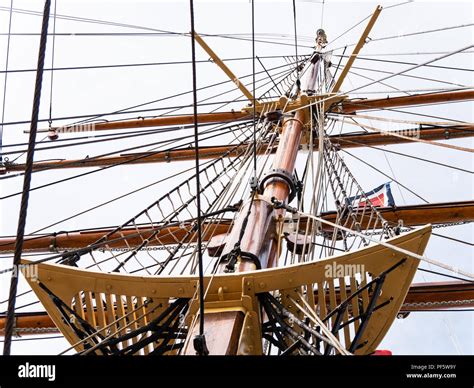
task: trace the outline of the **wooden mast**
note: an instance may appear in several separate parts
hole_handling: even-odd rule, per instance
[[[277,251],[276,246],[277,237],[272,230],[273,219],[276,213],[281,215],[283,211],[277,211],[265,200],[257,197],[241,209],[238,217],[229,237],[226,248],[229,253],[238,240],[242,252],[249,253],[258,257],[262,268],[268,268],[274,265]],[[291,176],[294,169],[304,126],[307,121],[303,110],[298,110],[294,117],[284,120],[280,141],[272,167],[268,174],[279,172]],[[239,337],[239,330],[242,330],[243,318],[238,313],[229,315],[224,314],[218,319],[214,316],[205,319],[209,329],[219,333],[211,343],[217,350],[226,349],[227,354],[235,353],[236,343]],[[389,98],[383,99],[341,103],[339,112],[354,114],[357,110],[376,109],[383,107],[403,106],[402,102]],[[275,198],[283,202],[287,202],[291,189],[290,185],[283,181],[270,179],[264,186],[263,196],[267,198]],[[244,255],[240,255],[235,271],[256,270],[255,261],[247,259]],[[119,123],[114,129],[128,128],[146,126],[170,125],[166,118],[163,121],[142,125],[143,121],[139,120],[132,124],[128,123],[123,126]],[[438,94],[421,99],[406,100],[407,105],[421,104],[425,101],[435,102],[447,100]],[[227,339],[223,336],[218,338],[222,331],[222,322],[231,324],[231,334]],[[463,100],[472,99],[472,92],[469,96],[464,92],[454,92],[460,95],[453,100]],[[239,235],[247,214],[250,215],[242,239]],[[228,112],[236,119],[248,117],[243,113]],[[204,118],[198,122],[211,122],[218,121],[215,117]],[[423,294],[421,292],[406,304],[421,301],[418,297]],[[431,292],[435,293],[436,284],[429,284]],[[114,127],[107,127],[107,122],[103,127],[95,130],[108,130]],[[450,292],[447,282],[443,287],[443,292]],[[177,122],[188,123],[189,119],[185,116],[183,122],[180,118]],[[188,348],[186,353],[193,354],[193,350]],[[471,130],[472,125],[468,125],[466,130]],[[358,146],[346,143],[348,147]],[[382,133],[382,139],[386,139],[386,135]],[[192,154],[194,150],[184,151]],[[73,167],[85,167],[78,165],[73,165]],[[228,225],[225,225],[226,230],[230,229]],[[100,237],[105,233],[101,230]],[[0,332],[2,327],[0,317]],[[164,158],[160,161],[169,161]],[[79,246],[84,246],[82,241]],[[222,115],[222,120],[226,120]]]
[[[241,209],[235,220],[235,222],[224,249],[224,254],[230,254],[236,244],[240,239],[241,230],[245,222],[250,206],[251,208],[243,236],[240,242],[240,252],[235,270],[239,272],[255,270],[256,266],[253,260],[246,258],[249,254],[259,259],[261,268],[273,267],[276,250],[276,235],[272,234],[270,227],[274,213],[273,206],[266,201],[256,198]],[[229,355],[236,354],[244,317],[241,311],[228,311],[218,313],[206,314],[205,321],[205,333],[208,347],[210,354],[225,354]],[[305,114],[301,110],[296,113],[294,118],[288,119],[284,122],[280,141],[272,167],[272,171],[279,171],[292,176],[301,139]],[[269,180],[263,191],[263,196],[269,198],[274,197],[281,201],[287,201],[290,190],[286,182]],[[195,352],[188,340],[188,344],[184,354],[194,354]],[[195,331],[191,331],[190,338],[194,337]],[[224,264],[219,268],[224,271]]]
[[[263,199],[254,195],[250,202],[243,206],[236,218],[234,225],[227,239],[223,252],[223,257],[227,257],[227,264],[220,264],[220,271],[236,271],[240,272],[257,270],[257,265],[261,268],[270,268],[276,264],[278,245],[278,236],[274,229],[273,224],[275,215],[282,217],[284,213],[284,209],[276,211],[268,199],[275,199],[283,203],[287,203],[292,189],[291,184],[304,127],[307,121],[312,119],[305,109],[298,109],[292,118],[286,118],[283,122],[281,135],[271,169],[265,174],[260,184]],[[222,354],[231,355],[237,353],[238,344],[243,328],[244,316],[241,311],[227,311],[225,312],[205,314],[205,333],[210,354]],[[363,34],[367,36],[380,12],[381,8],[378,6]],[[194,354],[189,338],[194,338],[196,327],[190,331],[184,354]],[[315,90],[316,77],[309,77],[308,81],[303,90]],[[326,43],[324,38],[316,37],[316,52],[320,52]],[[312,65],[311,74],[319,64],[316,60]],[[233,258],[237,260],[235,264],[230,266]],[[297,97],[301,100],[301,94]]]

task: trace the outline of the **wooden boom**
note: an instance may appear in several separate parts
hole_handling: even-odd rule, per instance
[[[464,90],[459,91],[436,93],[431,93],[412,95],[411,96],[391,97],[377,99],[355,100],[343,101],[339,108],[334,109],[344,114],[356,113],[357,111],[366,110],[380,109],[420,105],[438,103],[473,100],[474,98],[474,90]]]
[[[474,90],[460,90],[462,91],[416,94],[408,96],[382,98],[378,99],[344,100],[330,108],[330,111],[336,113],[338,112],[347,114],[356,113],[357,111],[390,108],[438,103],[472,100],[474,99]],[[193,115],[181,115],[179,116],[165,116],[147,119],[121,120],[111,122],[89,123],[58,127],[54,127],[50,129],[42,129],[38,132],[47,132],[51,130],[60,133],[71,133],[91,131],[113,130],[174,125],[184,125],[193,123]],[[209,113],[204,113],[198,114],[198,123],[224,122],[249,118],[252,116],[245,110],[240,111]]]
[[[439,203],[379,208],[381,215],[390,223],[396,225],[401,220],[405,226],[417,226],[427,224],[439,224],[453,222],[474,221],[474,201],[463,201],[459,202]],[[111,228],[98,228],[93,230],[74,232],[66,232],[52,236],[26,236],[24,244],[24,252],[62,251],[68,249],[78,249],[92,244],[111,231]],[[156,230],[149,227],[124,229],[108,238],[107,245],[112,248],[127,248],[127,243],[131,246],[140,244],[142,239],[150,235]],[[191,222],[178,226],[168,226],[161,231],[157,239],[150,240],[149,246],[175,244],[177,239],[182,239],[192,227]],[[224,220],[218,224],[203,224],[203,241],[206,241],[214,235],[227,234],[231,224],[231,220]],[[0,238],[0,252],[5,253],[13,252],[15,241],[15,237]],[[322,214],[321,217],[331,222],[335,222],[337,214],[334,210]],[[303,216],[300,221],[300,227],[303,231],[306,226],[306,220]],[[190,242],[195,242],[196,237],[193,233]],[[361,220],[361,226],[365,227],[365,220]],[[332,230],[324,226],[324,230]]]
[[[54,127],[50,129],[42,129],[38,132],[46,132],[53,131],[59,133],[71,133],[95,131],[114,130],[137,128],[154,127],[174,125],[180,125],[193,124],[194,115],[179,115],[177,116],[163,116],[155,118],[147,118],[128,120],[121,120],[108,122],[90,123],[71,125],[67,125],[59,127]],[[245,112],[232,112],[202,113],[198,115],[198,123],[228,122],[250,118],[249,114]]]
[[[114,165],[124,165],[173,162],[194,160],[195,154],[194,148],[187,148],[147,153],[132,153],[109,157],[96,157],[57,161],[36,162],[33,166],[34,171],[55,169],[76,168],[99,167]],[[410,140],[394,136],[388,136],[387,133],[375,132],[371,133],[359,133],[328,136],[332,143],[337,143],[343,148],[356,148],[360,147],[410,143]],[[474,124],[461,124],[439,127],[441,128],[419,128],[419,138],[423,140],[444,140],[468,137],[474,136]],[[233,145],[221,145],[219,146],[200,147],[199,152],[200,159],[210,159],[220,157],[227,153],[231,158],[241,154],[249,145],[244,145],[237,147]],[[0,169],[0,174],[13,172],[24,171],[25,164],[7,164]],[[258,155],[267,151],[268,143],[263,143],[257,150]],[[313,150],[317,151],[319,143],[315,142]],[[276,153],[276,146],[271,151]],[[393,131],[396,134],[402,131]]]

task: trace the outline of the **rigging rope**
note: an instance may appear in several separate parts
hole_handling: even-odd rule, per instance
[[[198,355],[205,355],[209,354],[206,344],[204,333],[204,280],[202,250],[202,232],[201,209],[201,194],[200,179],[199,156],[198,118],[197,105],[197,88],[195,54],[195,38],[194,15],[194,4],[193,0],[190,0],[191,37],[192,67],[193,101],[194,127],[195,149],[196,188],[197,212],[197,222],[198,244],[197,253],[198,257],[199,277],[199,307],[200,311],[199,330],[199,335],[195,336],[193,341],[195,349]],[[255,88],[255,70],[253,80]]]
[[[55,34],[56,30],[56,26],[57,4],[57,0],[54,0],[54,5],[53,32],[52,46],[51,63],[51,69],[54,69],[55,47],[55,42],[56,38]],[[51,129],[52,121],[53,98],[53,90],[54,74],[54,70],[51,71],[50,80],[50,88],[49,115],[49,126]]]
[[[160,66],[173,65],[171,66],[182,65],[187,65],[193,63],[190,61],[168,61],[166,62],[150,62],[140,63],[122,64],[100,65],[78,66],[61,67],[57,67],[45,68],[44,71],[45,72],[77,70],[88,70],[131,67]],[[0,74],[22,73],[35,72],[35,69],[13,69],[11,70],[4,70],[0,71]],[[251,60],[251,57],[235,57],[233,58],[222,59],[223,62],[232,61],[236,61]],[[285,55],[273,55],[271,56],[264,56],[259,58],[272,59],[288,57]],[[207,59],[205,60],[196,60],[196,63],[211,64],[213,63]]]
[[[436,32],[440,32],[448,30],[474,26],[474,23],[468,23],[470,24],[466,24],[454,26],[450,26],[437,29],[423,31],[419,31],[405,34],[401,34],[385,37],[370,39],[369,38],[369,42],[373,42],[385,40],[394,39],[410,36]],[[353,43],[348,45],[349,46],[355,46],[356,44],[357,43]],[[396,6],[395,4],[394,6],[386,7],[384,8],[387,9]],[[400,3],[402,4],[398,4],[398,5],[407,4],[405,3]],[[351,30],[347,30],[344,34],[350,31]],[[339,48],[333,50],[337,50],[341,48],[340,46]],[[351,28],[351,29],[355,27],[355,26]],[[333,43],[335,39],[334,38]]]
[[[369,163],[358,157],[347,151],[348,150],[340,149],[344,152],[361,162],[370,167],[384,176],[388,178],[396,183],[400,186],[426,203],[430,203],[427,200],[417,194],[412,190],[398,181],[393,177],[392,177],[387,174],[386,174],[379,169]]]
[[[29,191],[37,190],[52,186],[56,184],[61,183],[85,176],[89,175],[109,169],[115,167],[129,164],[135,161],[146,158],[154,154],[163,152],[163,149],[158,151],[141,153],[136,157],[119,162],[115,163],[90,171],[89,171],[58,180],[37,186],[33,187]],[[142,145],[134,147],[128,148],[128,150],[146,147],[146,146],[167,143],[164,141],[163,141]],[[9,194],[0,198],[2,200],[14,197],[21,194],[23,192],[14,192],[16,193]],[[212,136],[208,136],[205,140],[213,138],[217,136],[221,136],[223,133],[218,133]],[[103,156],[111,155],[117,153],[117,151],[111,153],[102,155]],[[166,151],[169,151],[174,149],[178,149],[178,147],[174,147]]]
[[[45,55],[51,0],[45,0],[43,16],[42,29],[38,58],[38,68],[36,78],[29,142],[29,146],[27,156],[26,169],[23,187],[17,233],[17,239],[15,245],[15,253],[13,263],[13,268],[18,268],[21,258],[29,197],[34,155],[34,147],[36,136],[41,94]],[[18,275],[13,272],[11,279],[7,317],[5,328],[5,340],[3,354],[9,356],[11,349],[11,342],[14,329],[14,317],[18,279]]]
[[[448,70],[456,70],[469,72],[473,72],[474,70],[465,68],[461,68],[448,66],[434,65],[429,64],[429,62],[418,65],[417,63],[392,60],[372,58],[368,58],[363,56],[357,56],[357,60],[373,61],[378,62],[398,64],[411,65],[416,65],[426,67],[443,69]],[[468,50],[474,46],[470,46],[470,47],[454,53],[450,52],[442,52],[446,55],[460,54],[464,53]],[[348,58],[351,56],[349,55],[343,56]],[[335,54],[334,54],[334,56],[340,56]]]
[[[2,113],[2,117],[0,127],[0,162],[2,162],[2,154],[3,132],[3,126],[5,114],[6,104],[6,98],[7,84],[8,72],[9,58],[10,48],[11,28],[12,24],[13,4],[13,0],[11,0],[10,7],[9,23],[8,32],[7,45],[6,52],[5,75],[3,93]]]
[[[323,0],[322,3],[321,17],[320,26],[321,30],[323,28],[324,14],[325,4],[325,0]]]
[[[260,57],[256,56],[256,58],[259,62],[262,67],[266,73],[268,77],[272,81],[274,85],[276,90],[277,90],[279,94],[283,94],[279,89],[277,84],[275,82],[273,78],[269,73],[263,64],[261,60],[262,59],[266,57]]]
[[[459,280],[466,282],[473,283],[474,285],[474,281],[469,279],[462,278],[457,276],[447,274],[437,271],[430,270],[422,268],[418,268],[419,271],[430,273],[441,276],[454,279]]]
[[[474,47],[474,44],[456,50],[444,55],[435,58],[424,62],[420,64],[415,64],[407,69],[401,71],[387,76],[365,85],[353,89],[345,93],[350,93],[372,85],[378,82],[384,81],[393,77],[397,75],[400,75],[405,73],[430,64],[432,63],[451,56],[461,52],[465,51]],[[474,71],[473,69],[468,71]]]
[[[405,37],[412,36],[429,33],[446,31],[447,30],[457,29],[461,28],[474,26],[474,23],[468,23],[470,24],[466,24],[454,26],[450,26],[431,30],[422,31],[409,33],[405,34],[383,37],[372,39],[369,41],[372,42],[385,40]]]
[[[438,79],[419,76],[412,75],[408,74],[399,74],[400,77],[416,79],[435,82],[435,83],[439,83],[447,85],[451,85],[459,87],[461,87],[453,90],[462,90],[460,88],[468,89],[471,89],[472,87],[462,84]],[[350,68],[377,73],[393,75],[394,73],[390,71],[380,70],[381,69],[370,68],[357,66],[353,66]],[[371,93],[369,92],[364,92],[367,93]]]
[[[185,92],[181,92],[173,95],[154,100],[120,109],[112,112],[91,114],[52,118],[55,120],[61,120],[85,118],[88,119],[69,124],[69,126],[76,125],[98,119],[106,116],[127,114],[132,113],[139,113],[167,109],[174,109],[188,107],[192,107],[192,105],[186,105],[175,107],[158,108],[141,110],[129,110],[147,105],[148,105],[192,93],[192,89]],[[198,91],[200,91],[232,82],[229,78],[228,80],[223,81],[198,88]],[[30,124],[30,121],[24,121],[6,122],[0,123],[0,125],[5,125]],[[282,65],[271,68],[270,71],[283,68],[290,66],[298,61],[294,61]],[[248,74],[240,77],[241,80],[252,76],[252,74]],[[38,122],[45,122],[49,119],[39,119]],[[257,82],[265,80],[265,77],[257,81]],[[261,74],[265,72],[261,71],[255,74]],[[235,88],[228,91],[235,91]],[[284,70],[282,73],[286,72],[288,70]],[[288,56],[284,56],[284,58],[288,58]],[[247,101],[246,99],[241,101]],[[249,84],[244,85],[248,86]]]
[[[399,109],[389,108],[381,108],[381,110],[383,110],[410,115],[425,117],[444,120],[454,122],[454,123],[471,124],[471,123],[466,121],[448,118],[446,117],[432,115],[420,113],[421,112],[412,112]]]
[[[294,34],[294,38],[295,54],[297,61],[298,59],[298,53],[297,34],[297,25],[296,6],[296,1],[294,0],[292,1],[293,9],[293,14]],[[297,81],[298,85],[300,82],[300,78],[299,73],[300,73],[298,63],[297,65]]]
[[[161,35],[166,35],[186,37],[191,35],[189,33],[185,33],[162,30],[154,28],[142,26],[107,21],[103,20],[75,17],[67,15],[57,15],[58,19],[95,24],[107,25],[117,27],[136,29],[157,32]],[[204,37],[214,37],[246,41],[250,41],[252,40],[227,34],[200,34]],[[37,16],[41,14],[40,12],[22,9],[13,9],[13,12],[17,13]],[[289,46],[293,46],[293,44],[278,42],[274,42],[262,40],[257,40],[257,42],[271,44]],[[6,7],[0,7],[0,11],[5,11],[9,9]],[[312,48],[312,46],[300,46],[307,48]]]
[[[387,131],[372,127],[365,124],[361,124],[353,118],[351,119],[360,127],[366,129],[372,130],[388,136],[391,136],[407,140],[436,146],[441,147],[462,151],[473,153],[474,149],[470,148],[457,146],[449,144],[440,143],[435,141],[416,138],[416,137],[407,136],[397,133],[393,131]]]
[[[346,30],[328,43],[327,45],[331,45],[332,44],[337,40],[348,33],[361,24],[366,20],[370,18],[373,14],[372,11],[371,13],[357,23],[353,25],[353,26]],[[348,46],[346,45],[344,48],[344,50],[346,50]],[[341,48],[336,48],[338,49],[334,49],[332,50],[337,50]],[[344,54],[343,52],[342,57]]]
[[[474,243],[472,243],[462,240],[458,239],[448,236],[443,235],[436,233],[432,233],[432,235],[438,237],[450,240],[458,243],[467,245],[473,247],[474,245]]]
[[[252,38],[252,85],[253,89],[252,94],[253,116],[253,168],[254,174],[253,178],[256,185],[257,173],[257,161],[256,138],[256,96],[255,73],[256,70],[255,65],[255,60],[256,56],[255,49],[255,13],[254,0],[251,0],[251,16]],[[296,56],[296,62],[298,59],[297,54]],[[273,79],[271,79],[273,82],[274,83]]]
[[[474,171],[472,171],[457,167],[439,162],[419,157],[399,152],[391,150],[379,148],[379,147],[369,145],[354,141],[350,140],[344,140],[347,141],[347,142],[370,148],[384,152],[386,152],[418,160],[433,164],[463,172],[471,174],[474,174]]]
[[[264,199],[275,206],[284,208],[291,213],[310,218],[314,220],[331,226],[334,228],[345,231],[380,245],[408,256],[444,269],[454,273],[460,274],[474,280],[474,274],[468,272],[446,264],[437,260],[431,259],[425,256],[420,255],[381,240],[377,240],[367,235],[346,227],[339,225],[320,217],[310,214],[302,212],[297,209],[291,207],[280,202],[274,198],[270,199],[261,196],[258,198]]]

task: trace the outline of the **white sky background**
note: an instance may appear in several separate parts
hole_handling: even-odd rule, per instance
[[[58,71],[54,72],[53,118],[112,111],[191,89],[191,65],[176,65],[94,70]],[[173,164],[151,164],[117,167],[31,193],[26,230],[30,232],[116,196],[184,169],[193,164],[181,162]],[[189,37],[65,37],[57,36],[54,67],[190,60]],[[412,313],[406,320],[396,320],[380,347],[392,350],[396,354],[474,354],[474,321],[472,312],[460,313]],[[474,190],[471,175],[399,156],[367,149],[348,150],[392,176],[432,203],[473,199]],[[105,20],[179,32],[189,32],[189,6],[187,2],[131,1],[85,1],[57,0],[57,14]],[[474,23],[472,2],[427,2],[421,1],[383,10],[370,36],[376,38],[457,25]],[[360,55],[455,51],[473,43],[473,26],[461,29],[368,43]],[[231,34],[251,32],[249,2],[199,2],[195,3],[196,31],[204,33]],[[119,224],[153,201],[157,195],[182,179],[176,179],[170,183],[145,190],[133,196],[47,230],[47,232]],[[372,12],[377,3],[325,1],[323,26],[330,41]],[[35,74],[31,72],[8,75],[5,122],[30,120]],[[256,33],[293,34],[292,2],[256,1]],[[473,250],[467,246],[432,236],[426,255],[473,273]],[[422,144],[407,144],[386,148],[473,170],[472,154]],[[36,153],[35,159],[62,158],[66,159],[81,158],[158,140],[152,136],[119,142],[105,143]],[[320,27],[322,6],[318,3],[301,1],[297,3],[298,33],[302,45],[312,46],[316,30]],[[9,69],[35,69],[39,37],[12,36]],[[410,109],[414,111],[473,123],[473,102]],[[221,58],[251,57],[251,43],[231,39],[207,38],[206,40]],[[66,347],[66,340],[13,342],[13,354],[56,354]],[[16,234],[20,195],[0,202],[1,220],[0,235]],[[421,68],[409,73],[470,86],[474,85],[473,73],[430,68]],[[58,19],[55,32],[136,32],[140,30],[82,23]],[[342,153],[357,179],[367,191],[389,180]],[[12,32],[41,32],[41,17],[13,14]],[[198,64],[198,86],[226,80],[225,75],[212,63]],[[385,83],[403,90],[452,86],[395,76]],[[33,174],[32,187],[87,171],[83,168]],[[29,125],[11,125],[4,128],[3,145],[27,142],[28,138],[23,132]],[[257,56],[294,54],[294,47],[256,43]],[[435,64],[473,69],[473,53],[465,53],[442,60]],[[469,241],[473,240],[473,229],[470,225],[439,229],[435,232]],[[389,71],[401,71],[411,66],[357,60],[354,65]],[[393,184],[391,189],[398,205],[422,203],[416,197]],[[20,191],[23,177],[0,181],[0,196]],[[48,118],[50,75],[47,71],[44,78],[40,118]],[[334,48],[357,42],[366,22],[334,42]],[[441,54],[373,57],[420,63]],[[227,63],[238,76],[251,73],[251,61],[236,61]],[[43,2],[14,0],[14,8],[42,11]],[[343,85],[344,91],[370,82],[351,74]],[[191,94],[183,98],[163,102],[150,107],[165,107],[192,103]],[[0,300],[6,299],[10,280],[9,276],[0,276]],[[5,70],[6,37],[0,35],[0,69]],[[385,85],[363,89],[354,97],[380,97],[362,92],[389,90]],[[8,12],[0,11],[0,33],[8,33]],[[374,115],[416,120],[417,116],[373,111]],[[418,273],[415,281],[450,281],[446,278]],[[226,86],[198,94],[200,99],[231,88]],[[473,140],[464,138],[449,143],[473,148]],[[46,67],[50,68],[52,37],[48,37]],[[355,70],[378,80],[382,75],[372,72]],[[0,268],[10,267],[11,259],[0,259]],[[197,57],[206,61],[207,56],[198,46]],[[310,54],[311,48],[299,48],[299,54]],[[239,97],[237,93],[221,97],[225,100]],[[0,0],[0,6],[9,7],[10,0]],[[268,67],[282,63],[265,60]],[[53,125],[66,124],[72,121],[53,121]],[[214,107],[203,106],[199,110],[204,113]],[[237,110],[243,103],[231,105]],[[381,3],[386,7],[394,3]],[[0,77],[2,90],[4,78]]]

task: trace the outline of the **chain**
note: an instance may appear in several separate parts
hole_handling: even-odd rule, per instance
[[[464,225],[472,223],[472,221],[460,221],[458,222],[446,223],[442,223],[434,225],[431,227],[434,229],[446,227],[455,226]]]
[[[57,333],[59,328],[55,327],[48,327],[34,328],[28,327],[30,328],[15,328],[14,333],[16,337],[20,337],[20,334],[28,334],[26,333],[36,334]]]
[[[403,305],[403,310],[410,307],[414,308],[421,307],[450,307],[461,306],[467,304],[474,304],[474,299],[464,299],[466,300],[445,301],[427,302],[405,303]]]
[[[461,221],[457,222],[449,223],[444,223],[432,225],[432,228],[435,229],[454,226],[464,225],[472,223],[472,221]],[[376,235],[380,235],[385,233],[382,231],[373,231],[371,232],[364,232],[364,234],[369,236]],[[402,232],[408,232],[413,230],[413,228],[405,227],[407,228],[400,228],[399,231]],[[348,234],[348,237],[351,237],[353,235]]]

